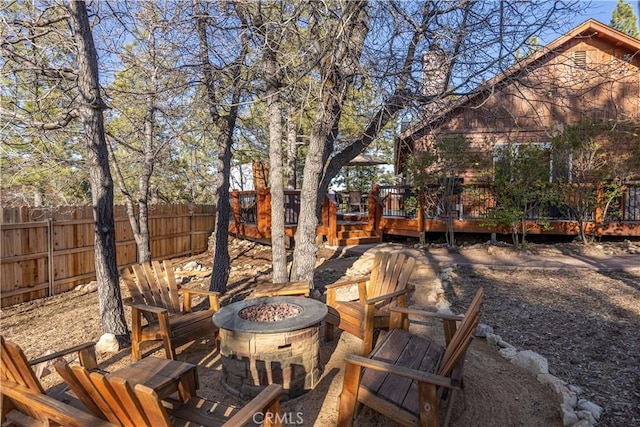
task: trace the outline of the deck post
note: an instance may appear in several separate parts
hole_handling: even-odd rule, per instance
[[[257,219],[256,217],[257,225],[257,229],[262,238],[269,239],[271,238],[271,205],[270,188],[259,188],[256,191]]]
[[[425,188],[420,188],[418,195],[418,202],[417,206],[418,212],[417,211],[418,217],[417,215],[418,223],[420,240],[420,244],[425,244],[426,242],[425,221],[424,208],[426,201]]]
[[[240,236],[240,231],[241,219],[239,201],[239,191],[236,189],[231,191],[231,199],[232,197],[231,203],[232,213],[234,221],[235,229],[236,236]]]
[[[327,239],[331,245],[337,245],[337,209],[337,205],[334,201],[329,198],[325,198],[328,205],[327,214]]]
[[[371,227],[371,229],[375,232],[376,236],[381,236],[380,224],[382,216],[382,206],[379,201],[380,188],[378,184],[374,184],[369,194],[368,203],[368,222]]]

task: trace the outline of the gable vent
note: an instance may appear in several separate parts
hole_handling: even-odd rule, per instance
[[[573,61],[574,59],[574,67],[580,69],[586,69],[586,51],[575,51]]]

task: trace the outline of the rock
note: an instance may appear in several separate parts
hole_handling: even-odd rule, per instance
[[[570,390],[578,395],[583,393],[584,391],[582,387],[575,385],[568,385],[569,390]]]
[[[541,374],[537,376],[538,383],[539,382],[542,384],[547,385],[554,391],[559,398],[561,402],[568,405],[572,408],[576,406],[577,402],[577,395],[566,386],[566,382],[550,374]]]
[[[186,271],[190,271],[197,270],[197,269],[199,266],[199,264],[195,261],[190,261],[184,266],[183,266],[182,270]]]
[[[562,402],[572,407],[575,407],[577,403],[577,396],[572,392],[565,388],[563,389],[562,389],[559,395]]]
[[[498,335],[491,333],[487,333],[485,336],[486,339],[488,343],[497,347],[499,342],[502,341],[502,338]]]
[[[448,267],[441,270],[439,276],[442,281],[446,281],[449,280],[452,275],[453,271],[453,268],[449,267]]]
[[[514,359],[516,356],[518,352],[515,348],[503,348],[498,351],[498,352],[502,357],[510,361]]]
[[[584,399],[579,399],[577,405],[576,409],[581,410],[585,410],[590,412],[596,420],[599,420],[603,410],[603,408],[596,404],[592,402],[588,401]]]
[[[436,308],[438,313],[443,313],[452,314],[452,312],[450,309],[450,305],[449,303],[445,301],[441,301],[441,302],[436,303]]]
[[[571,426],[578,422],[578,418],[572,407],[564,403],[560,405],[561,414],[563,422],[563,426]]]
[[[487,332],[489,333],[486,333],[486,338],[488,343],[500,348],[504,348],[515,349],[515,347],[505,341],[498,335],[491,333]]]
[[[492,246],[488,246],[487,249],[487,253],[490,255],[495,255],[497,251],[496,247]]]
[[[436,303],[437,301],[437,293],[434,291],[432,291],[428,293],[427,298],[427,302],[432,303]]]
[[[548,373],[548,362],[544,357],[537,353],[530,350],[526,350],[518,353],[517,355],[511,362],[529,371],[535,375]]]
[[[446,310],[450,310],[450,303],[449,303],[446,301],[442,301],[437,304],[436,307],[438,311]]]
[[[571,425],[571,427],[590,427],[594,424],[591,423],[587,420],[579,420],[579,421]]]
[[[576,411],[576,414],[580,420],[584,420],[588,421],[589,425],[595,425],[597,422],[595,418],[591,412],[586,410],[582,410],[580,411]]]
[[[83,291],[86,293],[96,292],[98,288],[98,284],[97,281],[92,281],[84,287]]]
[[[50,374],[55,370],[54,365],[59,361],[66,363],[65,357],[58,357],[58,358],[43,362],[33,366],[35,373],[36,377],[39,379],[46,376]],[[49,350],[42,356],[46,356],[55,353],[51,350]]]
[[[106,333],[101,336],[95,347],[96,352],[101,353],[115,353],[120,350],[119,344],[114,334]]]
[[[489,325],[483,323],[479,323],[476,328],[475,331],[475,336],[478,337],[485,337],[489,333],[493,334],[494,333],[494,329]]]
[[[313,289],[310,293],[311,298],[318,300],[320,300],[322,297],[322,293],[317,289]]]
[[[340,287],[336,289],[336,301],[351,301],[359,299],[359,293],[357,284],[352,285]]]

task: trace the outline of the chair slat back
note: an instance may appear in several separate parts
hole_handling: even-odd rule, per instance
[[[416,263],[416,258],[397,252],[391,254],[387,253],[377,252],[374,258],[373,265],[368,288],[367,297],[372,298],[391,293],[406,288]]]
[[[126,381],[116,378],[109,379],[104,375],[98,372],[90,372],[80,365],[71,367],[65,363],[57,363],[56,369],[62,378],[89,410],[95,415],[117,425],[128,427],[134,427],[142,425],[153,425],[148,422],[143,408],[135,397],[132,389]]]
[[[2,378],[16,383],[25,387],[38,393],[44,393],[44,390],[31,367],[21,348],[10,341],[7,341],[0,335],[0,344],[1,348],[0,357],[0,374]]]
[[[177,284],[175,280],[174,269],[172,264],[170,260],[164,260],[163,265],[168,287],[168,291],[171,303],[175,312],[180,312],[181,310],[179,293]]]
[[[181,313],[180,299],[172,265],[170,261],[166,260],[161,265],[157,260],[151,263],[135,264],[121,274],[123,280],[127,286],[134,302],[152,306],[165,308],[171,313]],[[148,321],[153,321],[153,318],[149,318],[149,313],[144,313]]]
[[[160,399],[154,390],[141,384],[135,385],[135,397],[145,409],[145,413],[150,424],[151,425],[160,427],[171,426],[171,421]]]
[[[161,300],[161,306],[166,308],[170,307],[172,312],[174,311],[174,307],[169,294],[168,285],[166,277],[167,275],[163,272],[161,264],[157,261],[152,261],[153,271],[145,269],[149,278],[153,278],[153,280],[149,280],[149,282],[152,282],[156,285],[154,290],[156,294],[156,300]]]
[[[473,334],[478,323],[484,296],[484,291],[481,287],[477,292],[468,308],[460,325],[454,334],[443,356],[440,368],[439,375],[444,376],[449,376],[462,357],[464,356],[473,337]]]
[[[151,290],[150,284],[147,278],[146,269],[143,265],[135,264],[131,266],[136,280],[136,284],[141,294],[143,299],[143,303],[149,305],[154,306],[158,306],[158,304],[155,300],[154,296]]]

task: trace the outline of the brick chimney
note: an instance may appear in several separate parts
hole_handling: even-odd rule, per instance
[[[434,42],[429,50],[422,52],[422,95],[426,97],[424,108],[425,115],[430,116],[442,109],[446,102],[441,96],[447,88],[449,67],[449,59],[447,53]]]

